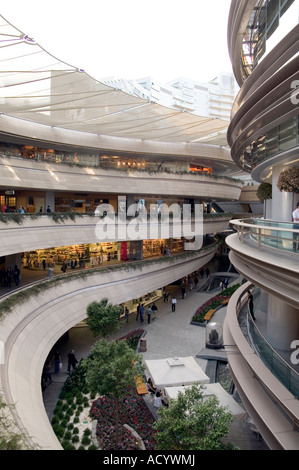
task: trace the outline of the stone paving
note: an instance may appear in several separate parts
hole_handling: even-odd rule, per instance
[[[186,297],[182,300],[180,289],[172,285],[168,290],[172,289],[177,298],[176,312],[172,312],[171,303],[164,303],[163,298],[156,302],[158,309],[155,319],[149,325],[145,314],[143,325],[136,321],[136,315],[131,313],[128,323],[110,339],[115,339],[131,331],[141,327],[147,332],[145,336],[147,350],[142,353],[144,360],[151,359],[157,359],[178,356],[182,357],[193,356],[203,370],[207,372],[208,359],[196,357],[205,346],[205,328],[189,324],[197,308],[207,300],[215,295],[215,293],[204,293],[187,289]],[[60,391],[67,376],[66,369],[68,352],[73,349],[78,360],[87,357],[91,347],[99,338],[94,338],[87,327],[77,327],[71,329],[67,339],[60,341],[59,348],[64,368],[57,374],[52,374],[53,381],[43,394],[45,407],[50,420]],[[231,434],[228,439],[239,446],[241,450],[263,450],[268,449],[263,441],[250,431],[247,420],[236,420],[231,427]],[[226,307],[217,312],[217,322],[224,322]],[[154,414],[152,398],[148,395],[144,398]],[[201,281],[202,285],[206,278]]]

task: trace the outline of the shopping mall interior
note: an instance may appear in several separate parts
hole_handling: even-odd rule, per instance
[[[209,377],[210,385],[219,384],[223,368],[229,383],[226,393],[238,408],[238,416],[231,428],[231,436],[243,450],[299,450],[299,374],[296,350],[299,345],[299,303],[298,286],[299,227],[295,212],[299,199],[299,135],[298,88],[299,0],[232,0],[229,13],[227,40],[233,75],[238,87],[231,109],[230,120],[201,113],[168,108],[94,79],[85,72],[55,58],[6,19],[1,16],[0,151],[0,389],[8,409],[8,418],[25,437],[26,446],[33,449],[63,450],[62,440],[55,434],[51,421],[62,388],[69,375],[66,369],[67,354],[71,348],[82,358],[87,357],[94,342],[86,322],[88,305],[103,298],[122,307],[121,321],[125,320],[119,337],[142,327],[143,351],[139,340],[138,350],[145,361],[191,356]],[[224,279],[234,289],[219,310],[213,308],[199,327],[193,317],[200,307],[222,292]],[[43,383],[44,366],[58,347],[63,357],[64,369],[52,374],[51,383]],[[155,322],[140,325],[135,319],[138,304],[152,305],[155,301],[159,307]],[[212,323],[224,335],[220,348],[209,348],[205,335]],[[165,294],[177,299],[177,309],[172,311]],[[153,405],[146,391],[143,399],[155,418]],[[253,295],[254,312],[248,309],[248,292]],[[220,90],[224,105],[228,103],[228,90]]]

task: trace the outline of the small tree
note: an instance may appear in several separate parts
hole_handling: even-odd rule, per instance
[[[290,168],[282,171],[279,176],[277,183],[277,186],[280,191],[284,192],[288,192],[299,193],[299,168],[297,167],[293,167],[295,168]]]
[[[144,372],[144,367],[142,364],[142,356],[134,352],[130,347],[125,340],[108,342],[104,338],[95,344],[91,350],[91,354],[89,358],[82,361],[86,371],[86,381],[92,393],[96,393],[100,395],[104,395],[113,399],[115,403],[115,443],[118,444],[119,434],[119,412],[122,399],[126,396],[130,395],[130,390],[136,386],[136,376],[142,376]]]
[[[4,400],[2,395],[0,393],[0,451],[7,450],[33,450],[28,443],[25,434],[20,433],[14,422],[11,418],[9,414],[9,406],[5,404]]]
[[[95,301],[89,304],[87,308],[87,323],[89,327],[95,336],[101,334],[104,338],[116,331],[121,327],[121,323],[119,319],[122,312],[122,308],[121,306],[109,304],[107,298],[103,298],[99,303]]]
[[[262,182],[259,186],[256,193],[257,196],[260,201],[263,202],[268,199],[272,199],[272,184],[264,182]]]
[[[179,393],[177,399],[170,399],[169,408],[160,408],[159,414],[159,418],[154,425],[156,432],[155,436],[158,450],[223,450],[237,448],[232,444],[223,444],[220,440],[229,434],[229,426],[233,418],[226,408],[221,406],[215,396],[211,397],[207,400],[203,400],[203,393],[200,386],[194,385],[190,389],[186,388],[185,393]]]

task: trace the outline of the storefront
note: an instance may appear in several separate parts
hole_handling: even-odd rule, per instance
[[[39,269],[53,268],[57,265],[61,265],[65,264],[67,267],[75,269],[75,268],[94,267],[105,262],[109,262],[114,260],[119,261],[121,258],[121,242],[111,242],[109,243],[81,244],[59,247],[51,248],[24,253],[22,260],[22,265],[24,268]]]

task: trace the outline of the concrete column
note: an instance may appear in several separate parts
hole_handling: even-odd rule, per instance
[[[16,253],[14,254],[5,256],[5,268],[11,267],[12,271],[14,268],[16,264],[20,270],[20,281],[22,277],[21,268],[22,264],[21,260],[22,261],[21,253]]]
[[[287,168],[286,167],[280,166],[273,166],[272,185],[272,214],[271,216],[272,220],[287,222],[292,222],[292,213],[294,210],[296,205],[297,195],[294,195],[294,193],[282,192],[277,188],[277,183],[280,173]]]
[[[45,194],[45,211],[46,211],[48,206],[50,206],[51,211],[54,212],[55,210],[55,195],[54,191],[46,191]]]
[[[299,340],[299,310],[286,303],[274,296],[269,294],[268,299],[267,329],[267,337],[271,345],[276,349],[284,351],[291,351],[290,346],[293,340]]]

